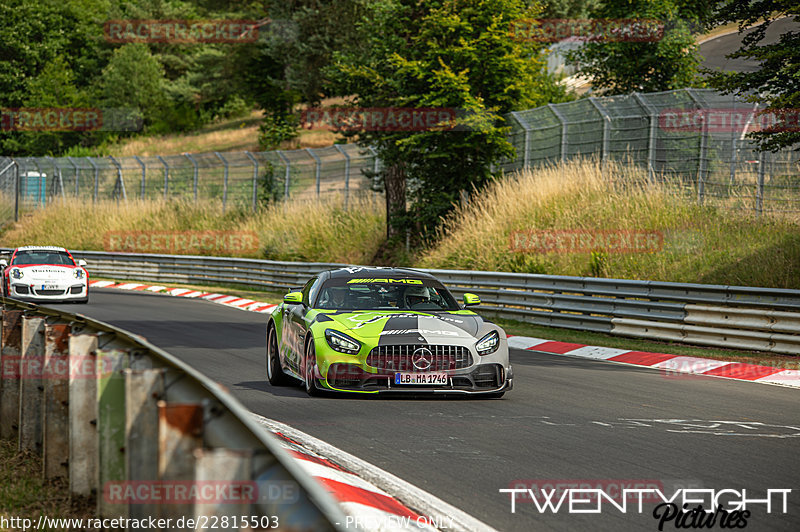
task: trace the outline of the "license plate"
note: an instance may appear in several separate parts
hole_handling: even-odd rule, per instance
[[[58,290],[59,288],[60,287],[56,285],[52,285],[44,284],[46,285],[41,285],[41,290]]]
[[[447,385],[449,381],[447,373],[395,373],[395,385],[411,385],[415,384],[428,385]]]

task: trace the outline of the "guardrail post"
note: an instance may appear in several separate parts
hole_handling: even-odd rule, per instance
[[[132,157],[138,162],[141,167],[141,175],[140,194],[140,198],[143,199],[145,198],[146,190],[146,167],[145,163],[141,160],[139,156],[135,155]]]
[[[70,336],[69,343],[69,457],[69,486],[71,495],[91,496],[98,486],[98,477],[97,464],[98,460],[97,405],[97,390],[96,369],[98,338],[94,333]]]
[[[198,502],[195,506],[194,517],[220,518],[224,516],[233,517],[250,515],[250,504],[257,502],[255,498],[259,495],[256,483],[252,481],[252,451],[246,450],[212,449],[196,449],[194,453],[196,465],[195,481],[200,489],[206,483],[220,484],[233,487],[237,486],[242,489],[226,490],[230,493],[242,495],[237,501],[227,500],[204,501]]]
[[[334,144],[334,146],[345,158],[345,180],[344,203],[344,210],[347,210],[348,206],[349,194],[349,186],[350,170],[351,162],[349,154],[338,144]]]
[[[24,316],[22,320],[22,328],[20,370],[19,431],[19,450],[31,450],[40,456],[42,453],[42,409],[43,401],[42,372],[44,364],[44,318],[39,316]]]
[[[125,378],[125,439],[126,479],[134,484],[141,481],[157,481],[159,474],[159,466],[157,458],[159,454],[159,415],[158,402],[163,399],[165,389],[164,378],[166,372],[162,369],[147,369],[143,370],[125,369],[123,373]],[[139,519],[158,515],[158,506],[151,501],[130,501],[128,510],[130,518]]]
[[[245,155],[252,161],[254,166],[253,171],[252,194],[252,207],[254,214],[257,210],[257,185],[259,164],[257,160],[249,151],[244,151]]]
[[[94,185],[93,198],[93,202],[97,202],[98,197],[99,185],[99,168],[95,162],[93,161],[92,157],[86,157],[86,158],[94,170]]]
[[[160,481],[173,484],[194,482],[196,460],[193,451],[202,447],[204,407],[201,403],[169,403],[159,400],[158,405],[159,426],[158,439],[158,468]],[[159,504],[159,518],[172,518],[174,523],[181,517],[193,515],[194,503],[175,500],[173,504]]]
[[[42,418],[43,440],[43,479],[67,478],[69,457],[69,412],[68,408],[69,390],[69,368],[68,347],[70,328],[68,324],[45,324],[45,356],[43,378],[44,385]]]
[[[125,386],[123,371],[127,365],[128,357],[127,351],[117,350],[99,350],[97,356],[97,391],[98,413],[97,424],[99,457],[98,462],[99,491],[104,495],[106,486],[113,482],[121,482],[125,480],[125,427],[126,423]],[[127,517],[127,506],[102,496],[97,496],[98,511],[99,517]]]
[[[0,390],[0,439],[13,440],[18,437],[18,433],[20,390],[19,378],[20,372],[20,357],[23,311],[15,310],[3,310],[2,327],[2,347],[0,359],[0,367],[2,386]]]

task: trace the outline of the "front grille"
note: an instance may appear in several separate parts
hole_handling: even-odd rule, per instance
[[[59,289],[57,290],[35,290],[35,294],[37,295],[50,296],[61,295],[65,294],[63,289]]]
[[[367,364],[380,370],[387,371],[412,372],[429,372],[462,369],[472,365],[472,357],[467,346],[412,344],[410,345],[385,345],[376,347],[371,350],[367,358]],[[415,367],[412,362],[414,352],[420,348],[427,348],[431,353],[431,366],[425,369]]]

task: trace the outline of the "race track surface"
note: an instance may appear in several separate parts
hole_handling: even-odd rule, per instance
[[[627,515],[606,506],[601,514],[569,515],[564,507],[556,514],[540,514],[533,505],[519,500],[512,515],[509,496],[497,491],[520,483],[586,480],[594,486],[608,480],[609,492],[621,483],[660,482],[668,496],[675,487],[748,490],[748,497],[763,498],[766,489],[790,488],[788,515],[776,510],[769,515],[755,505],[746,530],[800,530],[800,390],[700,376],[666,376],[655,370],[518,350],[512,351],[516,388],[502,400],[458,399],[308,398],[299,387],[273,388],[266,381],[264,365],[266,315],[242,311],[204,301],[144,293],[94,289],[89,305],[53,305],[68,311],[84,314],[140,334],[224,385],[251,411],[290,425],[360,457],[420,487],[501,531],[546,530],[658,530],[650,504],[641,515],[630,506]],[[676,529],[671,522],[664,529]]]

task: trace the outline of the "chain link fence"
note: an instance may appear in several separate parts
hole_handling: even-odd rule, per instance
[[[796,151],[758,152],[747,134],[757,126],[753,113],[758,107],[739,98],[709,90],[687,89],[672,91],[586,99],[510,113],[510,140],[517,150],[515,158],[499,162],[496,168],[506,172],[583,157],[630,162],[648,169],[650,178],[676,184],[676,192],[694,197],[701,203],[714,200],[721,206],[756,212],[800,213],[800,157]],[[261,197],[312,198],[336,194],[347,200],[354,194],[370,193],[373,187],[365,172],[379,172],[380,163],[374,150],[347,144],[323,148],[264,152],[236,152],[130,157],[60,157],[16,158],[0,157],[0,222],[16,218],[21,211],[46,205],[56,197],[76,197],[92,203],[101,200],[162,199],[218,200],[224,205],[257,209]],[[742,123],[720,124],[741,117]]]
[[[516,149],[516,158],[500,162],[498,167],[506,172],[583,157],[596,157],[604,161],[614,160],[636,164],[648,169],[651,180],[675,184],[682,194],[696,196],[698,202],[715,201],[720,206],[763,213],[800,213],[800,157],[797,151],[787,150],[775,153],[757,151],[755,143],[745,135],[759,126],[758,106],[734,96],[703,89],[683,89],[672,91],[586,99],[560,104],[553,104],[529,110],[510,113],[510,140]]]

